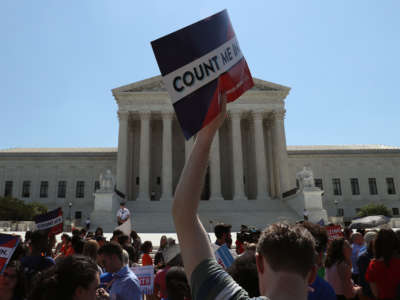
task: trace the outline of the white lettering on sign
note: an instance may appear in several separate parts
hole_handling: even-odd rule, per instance
[[[63,220],[62,216],[59,216],[55,218],[44,222],[38,223],[37,222],[36,227],[39,231],[40,230],[48,229],[62,223],[63,221]]]
[[[243,56],[236,37],[233,38],[207,54],[176,70],[162,77],[168,92],[172,99],[173,104],[205,85],[214,80],[227,71],[240,61]]]
[[[0,247],[0,258],[9,258],[11,254],[12,248],[2,247]]]

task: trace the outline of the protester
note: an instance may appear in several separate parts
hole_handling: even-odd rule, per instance
[[[89,240],[84,242],[83,251],[83,255],[90,258],[94,262],[97,264],[99,273],[101,275],[103,272],[102,268],[99,266],[98,261],[98,251],[100,247],[99,247],[98,243],[94,240]]]
[[[118,237],[118,242],[122,247],[126,246],[131,245],[130,240],[130,236],[126,235],[127,234],[123,234],[119,236]]]
[[[227,270],[227,271],[238,284],[247,292],[250,297],[256,297],[260,296],[259,287],[259,281],[258,277],[256,261],[255,252],[249,251],[240,256],[236,258],[232,264]]]
[[[155,255],[154,261],[154,265],[159,269],[163,268],[165,265],[164,259],[162,253],[166,247],[168,243],[167,237],[164,234],[160,239],[160,245]]]
[[[137,277],[124,262],[123,257],[123,250],[119,244],[113,243],[108,243],[99,250],[98,254],[100,255],[102,263],[106,271],[113,274],[113,281],[110,292],[109,296],[113,299],[124,300],[135,300],[142,299],[139,281]],[[99,296],[108,296],[108,293],[102,288],[98,293]]]
[[[24,278],[20,262],[16,260],[11,260],[3,272],[4,273],[0,273],[0,300],[25,300],[25,291]]]
[[[351,238],[352,242],[352,253],[351,257],[352,267],[352,278],[354,282],[354,283],[358,284],[359,282],[359,272],[357,262],[360,250],[365,247],[365,244],[363,236],[360,232],[355,232],[357,233],[352,234]]]
[[[103,228],[101,227],[97,227],[95,231],[95,237],[102,236],[103,236]]]
[[[316,245],[315,249],[317,254],[316,265],[319,270],[323,269],[323,258],[327,248],[328,242],[328,236],[327,232],[324,227],[307,221],[303,221],[300,225],[309,231],[315,239]],[[336,296],[335,292],[330,284],[319,275],[325,273],[324,271],[320,271],[315,280],[311,285],[311,290],[308,294],[308,300],[317,300],[321,299],[326,300],[335,300]]]
[[[113,231],[113,234],[110,240],[111,242],[115,242],[118,243],[118,240],[119,236],[123,235],[124,234],[121,230],[117,229]]]
[[[141,245],[142,243],[140,238],[136,231],[132,230],[130,236],[131,236],[132,244],[133,248],[135,249],[135,253],[136,257],[135,258],[135,262],[137,262],[139,261],[141,252],[140,253]]]
[[[75,256],[62,257],[58,260],[56,265],[50,268],[38,276],[38,279],[35,283],[32,291],[29,297],[29,300],[96,300],[96,291],[99,284],[99,275],[97,265],[90,259],[86,257],[73,255]]]
[[[143,252],[142,259],[142,266],[153,265],[153,261],[150,255],[151,252],[153,248],[152,249],[152,245],[151,241],[146,241],[142,244],[141,248],[142,254]]]
[[[352,299],[359,293],[361,288],[353,283],[351,276],[351,257],[352,249],[348,241],[343,238],[339,238],[332,241],[331,242],[328,248],[326,260],[325,264],[326,268],[326,279],[333,288],[337,296],[337,300],[348,299]]]
[[[219,223],[214,227],[214,231],[216,238],[215,246],[216,245],[217,247],[215,248],[217,248],[225,244],[229,243],[229,240],[231,240],[231,227],[233,227],[229,224]]]
[[[163,299],[167,300],[191,300],[191,291],[183,267],[179,267],[175,266],[170,268],[166,274],[166,286],[168,297]]]
[[[48,233],[45,231],[36,230],[31,235],[31,254],[21,259],[22,268],[24,272],[28,285],[28,287],[38,272],[41,272],[49,268],[55,264],[54,259],[48,255],[49,251]]]
[[[365,251],[361,252],[361,250],[357,260],[357,264],[359,272],[359,284],[362,288],[363,299],[367,300],[368,299],[374,299],[374,296],[372,292],[369,284],[366,280],[365,276],[369,265],[374,256],[373,253],[374,239],[376,238],[377,232],[371,231],[365,234],[364,238],[366,245]]]
[[[125,203],[123,202],[120,203],[120,208],[117,213],[117,221],[118,225],[122,225],[125,222],[130,218],[130,213],[128,209],[128,208],[125,207]]]
[[[154,286],[153,297],[156,299],[164,299],[168,298],[168,295],[166,287],[166,274],[171,267],[178,266],[183,266],[182,258],[180,254],[180,248],[178,245],[174,244],[170,241],[165,248],[162,253],[164,260],[166,264],[165,268],[162,269],[157,272],[154,281]]]
[[[392,229],[381,229],[377,234],[374,244],[374,248],[375,258],[370,263],[366,273],[366,279],[370,284],[371,289],[375,297],[379,299],[394,299],[400,296],[399,292],[400,280],[400,258],[398,254],[398,242],[396,235]]]
[[[204,180],[209,161],[210,148],[215,134],[226,118],[226,99],[225,94],[222,98],[221,113],[205,127],[198,132],[192,151],[182,173],[178,184],[176,188],[172,211],[182,253],[186,273],[191,283],[193,300],[219,299],[249,299],[248,295],[218,264],[213,255],[213,251],[210,245],[207,234],[197,215]],[[274,224],[265,229],[260,238],[257,248],[256,258],[260,288],[260,294],[271,299],[297,299],[302,300],[307,298],[308,284],[314,280],[316,273],[314,239],[308,231],[298,226],[291,226],[284,224]]]

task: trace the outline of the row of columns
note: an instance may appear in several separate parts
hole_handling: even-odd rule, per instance
[[[255,134],[255,152],[257,187],[257,199],[266,199],[270,197],[281,197],[282,193],[289,189],[288,165],[284,124],[285,111],[273,111],[268,122],[270,129],[266,133],[267,140],[265,144],[264,139],[263,123],[266,111],[252,111]],[[229,115],[231,120],[233,157],[232,165],[233,171],[233,200],[247,200],[244,189],[242,137],[240,124],[243,110],[230,110]],[[139,184],[138,201],[149,201],[150,151],[150,125],[151,111],[140,111],[139,115],[141,123],[140,138],[139,176],[140,180]],[[161,201],[172,200],[172,180],[173,176],[172,153],[172,122],[174,115],[173,111],[162,112],[163,129],[162,146],[162,190]],[[129,112],[119,112],[119,132],[117,166],[117,188],[124,193],[127,193],[128,142]],[[219,141],[219,133],[217,132],[212,144],[210,154],[210,200],[222,200],[221,183],[221,175]],[[185,142],[185,161],[187,161],[193,146],[194,137]]]

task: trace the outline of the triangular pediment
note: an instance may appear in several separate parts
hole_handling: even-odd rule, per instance
[[[139,81],[126,85],[116,88],[112,90],[113,94],[118,93],[124,93],[147,92],[166,92],[166,89],[162,80],[161,76],[156,76],[143,80]],[[289,92],[290,88],[285,86],[266,81],[253,77],[254,87],[250,90],[259,91],[282,91]]]

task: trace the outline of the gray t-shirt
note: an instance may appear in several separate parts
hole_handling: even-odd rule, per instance
[[[251,299],[254,300],[269,300],[268,298],[263,296],[254,298],[250,298],[245,290],[237,284],[229,274],[217,263],[215,259],[206,259],[197,266],[193,272],[191,278],[192,300],[243,300]]]

